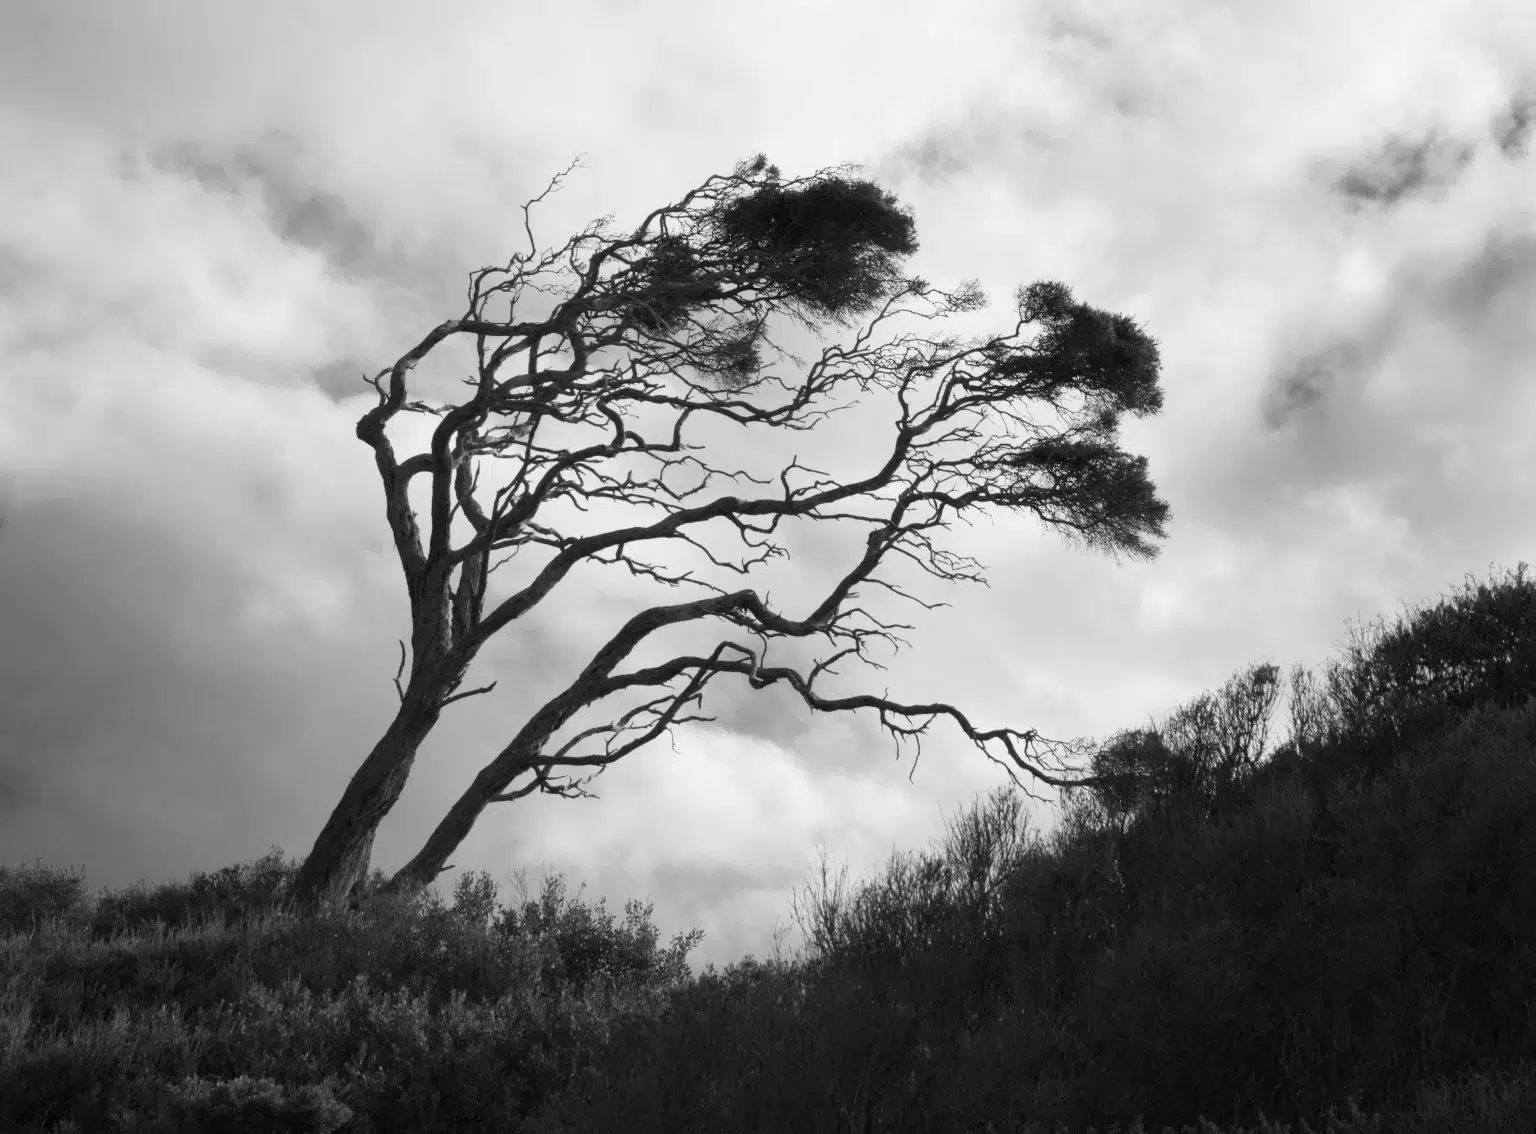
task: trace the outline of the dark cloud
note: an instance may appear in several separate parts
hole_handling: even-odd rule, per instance
[[[1045,22],[1045,35],[1051,43],[1085,48],[1098,53],[1108,52],[1116,46],[1116,40],[1103,24],[1092,24],[1081,12],[1062,9],[1051,13]]]
[[[28,262],[27,258],[18,250],[0,243],[0,299],[8,299],[19,294],[25,288],[36,286],[41,267]]]
[[[968,141],[951,133],[935,131],[899,148],[876,166],[877,179],[899,181],[910,177],[926,184],[944,184],[965,173],[972,163],[970,153],[974,148]]]
[[[1510,158],[1519,158],[1526,155],[1533,130],[1536,130],[1536,91],[1523,91],[1515,95],[1506,109],[1497,117],[1492,125],[1492,132],[1495,143],[1502,154]]]
[[[1396,136],[1389,138],[1374,154],[1348,169],[1334,181],[1333,188],[1354,203],[1387,207],[1427,190],[1442,189],[1452,184],[1471,160],[1475,148],[1465,142],[1444,137],[1433,131],[1421,139],[1411,140]]]
[[[149,162],[159,169],[184,173],[212,191],[235,195],[253,191],[262,199],[270,227],[281,239],[324,256],[343,275],[384,275],[384,262],[372,233],[338,194],[304,183],[302,146],[286,135],[271,132],[256,142],[222,146],[187,141],[151,152]]]
[[[1312,412],[1319,412],[1343,385],[1359,388],[1388,356],[1404,348],[1410,334],[1436,325],[1466,341],[1482,343],[1491,360],[1528,350],[1536,334],[1528,316],[1536,297],[1536,236],[1495,230],[1470,254],[1457,262],[1428,257],[1406,261],[1383,291],[1384,301],[1350,333],[1287,352],[1271,366],[1260,396],[1264,425],[1274,431]],[[1487,365],[1461,379],[1468,390],[1506,380],[1515,372],[1498,365]]]
[[[347,358],[324,364],[313,372],[315,385],[333,401],[340,402],[371,390],[364,382],[365,375],[371,376],[371,372],[358,360]]]
[[[64,810],[91,831],[94,882],[118,885],[131,880],[110,866],[115,855],[140,854],[128,829],[158,802],[161,830],[179,835],[188,858],[208,862],[236,845],[258,846],[274,838],[292,845],[303,839],[306,821],[274,820],[260,805],[272,754],[325,750],[308,729],[346,733],[346,726],[311,716],[303,692],[323,680],[343,704],[348,695],[337,687],[338,654],[310,639],[295,651],[303,660],[283,656],[296,645],[244,637],[229,625],[241,595],[193,550],[133,515],[117,515],[114,503],[65,500],[6,506],[9,522],[0,537],[0,690],[0,860],[32,848],[55,864],[73,860],[70,831],[48,826]]]
[[[1273,368],[1266,382],[1261,401],[1263,417],[1266,427],[1272,430],[1280,429],[1297,417],[1319,407],[1345,376],[1359,373],[1364,363],[1364,354],[1358,343],[1344,342],[1329,345],[1283,362]]]
[[[1523,233],[1507,235],[1493,232],[1473,257],[1447,274],[1432,290],[1431,299],[1434,308],[1467,334],[1486,334],[1491,322],[1513,318],[1529,329],[1529,315],[1536,300],[1536,237]],[[1516,304],[1518,309],[1510,310],[1510,303]]]

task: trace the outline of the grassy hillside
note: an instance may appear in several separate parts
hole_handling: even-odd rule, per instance
[[[22,1131],[869,1131],[1304,1131],[1536,1131],[1536,586],[1520,570],[1474,586],[1353,644],[1318,678],[1299,668],[1290,674],[1289,733],[1271,750],[1263,744],[1280,685],[1276,667],[1259,665],[1152,728],[1120,733],[1099,746],[1093,766],[1112,780],[1067,800],[1060,828],[1045,840],[1026,831],[1019,795],[1000,789],[956,819],[942,848],[895,857],[885,875],[851,893],[823,875],[794,906],[808,939],[803,954],[692,975],[685,960],[700,934],[677,935],[663,948],[648,909],[631,903],[622,922],[547,882],[539,898],[499,909],[489,877],[464,878],[450,908],[432,898],[412,907],[374,897],[353,913],[298,921],[271,910],[295,867],[279,854],[177,883],[86,898],[81,878],[36,868],[0,870],[0,1129]]]

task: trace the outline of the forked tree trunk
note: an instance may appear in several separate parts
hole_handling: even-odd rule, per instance
[[[484,767],[435,828],[420,851],[391,878],[384,891],[404,895],[420,893],[448,868],[447,860],[467,836],[486,807],[505,792],[517,776],[533,768],[549,739],[577,712],[597,698],[589,684],[580,681],[530,717],[502,753]],[[604,673],[618,660],[618,654],[608,660]],[[531,785],[525,785],[518,795],[531,791]]]
[[[394,720],[357,771],[319,834],[310,853],[296,873],[285,903],[292,912],[303,914],[340,910],[355,887],[367,880],[373,842],[377,829],[402,793],[420,745],[437,722],[441,711],[432,681],[413,680]]]

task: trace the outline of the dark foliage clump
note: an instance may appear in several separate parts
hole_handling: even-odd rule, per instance
[[[1081,537],[1088,546],[1150,559],[1158,555],[1158,545],[1152,541],[1163,537],[1171,509],[1159,496],[1149,474],[1147,457],[1126,453],[1110,438],[1041,437],[1006,458],[1006,465],[1025,475],[1038,473],[1034,486],[1038,498],[1072,515],[1080,532],[1093,533]]]
[[[1107,312],[1075,300],[1071,289],[1057,281],[1040,281],[1020,289],[1016,297],[1021,320],[1045,327],[1031,350],[1020,351],[999,347],[991,352],[992,381],[1016,387],[1016,396],[1057,403],[1063,393],[1076,390],[1086,395],[1091,407],[1111,416],[1125,411],[1140,417],[1160,412],[1164,399],[1159,381],[1160,354],[1156,340],[1142,331],[1129,316]]]
[[[917,251],[914,219],[893,196],[872,182],[832,177],[799,188],[771,185],[721,206],[715,220],[724,241],[760,275],[784,291],[788,298],[818,317],[837,319],[869,310],[901,283],[896,261]]]

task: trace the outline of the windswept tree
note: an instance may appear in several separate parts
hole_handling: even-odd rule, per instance
[[[488,759],[387,890],[416,895],[438,875],[486,807],[539,792],[571,797],[594,775],[685,721],[714,677],[735,674],[757,689],[784,682],[814,711],[874,710],[897,743],[945,716],[994,761],[1060,786],[1066,743],[1007,728],[982,730],[949,704],[907,704],[871,694],[823,697],[816,679],[849,654],[864,662],[872,640],[899,640],[856,599],[872,585],[912,599],[875,573],[888,553],[907,557],[941,580],[981,580],[979,563],[938,547],[932,534],[957,516],[991,507],[1028,511],[1069,538],[1111,553],[1152,558],[1168,516],[1140,458],[1118,448],[1119,417],[1161,409],[1157,345],[1128,318],[1080,304],[1062,283],[1037,283],[1016,292],[1017,320],[1010,334],[970,340],[887,334],[901,318],[928,320],[985,306],[976,282],[947,293],[897,270],[917,246],[912,218],[891,195],[843,167],[788,181],[761,155],[654,211],[626,237],[597,221],[552,252],[537,249],[529,213],[571,170],[522,207],[530,253],[471,274],[466,314],[443,323],[371,380],[379,398],[356,428],[373,451],[413,616],[407,681],[403,641],[396,714],[348,784],[288,891],[292,907],[335,907],[366,874],[376,829],[402,793],[419,747],[452,701],[492,691],[494,684],[458,692],[472,661],[489,640],[543,603],[581,563],[619,564],[664,588],[695,587],[702,596],[651,606],[632,617]],[[772,481],[705,463],[685,438],[690,418],[715,418],[761,429],[806,430],[836,409],[817,408],[851,384],[895,393],[900,410],[891,441],[866,474],[843,485],[793,461]],[[784,518],[869,526],[863,550],[826,592],[776,606],[751,588],[730,589],[641,559],[645,545],[690,544],[718,568],[742,574],[785,551],[770,538]],[[439,407],[407,399],[407,378],[436,347],[457,337],[473,344],[478,363],[469,400]],[[788,316],[811,333],[873,313],[851,344],[826,347],[791,383],[768,373],[770,318]],[[624,668],[626,657],[662,630],[690,623],[720,627],[714,649],[641,668]],[[629,505],[634,523],[582,537],[563,533],[549,515],[560,501]],[[385,429],[402,410],[439,416],[426,451],[400,459]],[[768,663],[768,643],[787,638],[826,640],[829,651],[806,670]],[[749,553],[738,564],[715,552],[704,537],[714,519],[730,524]],[[497,601],[488,601],[488,577],[512,558],[528,566],[527,577]],[[480,457],[510,460],[516,473],[487,499],[479,494]],[[407,493],[418,476],[430,486],[430,520],[424,534]],[[670,431],[638,433],[631,421],[640,410],[670,418]],[[590,444],[553,443],[547,436],[558,427],[591,430]],[[717,477],[748,479],[764,491],[711,491]],[[639,460],[654,473],[615,475],[620,462]],[[1033,344],[1019,338],[1030,323],[1042,328]]]

